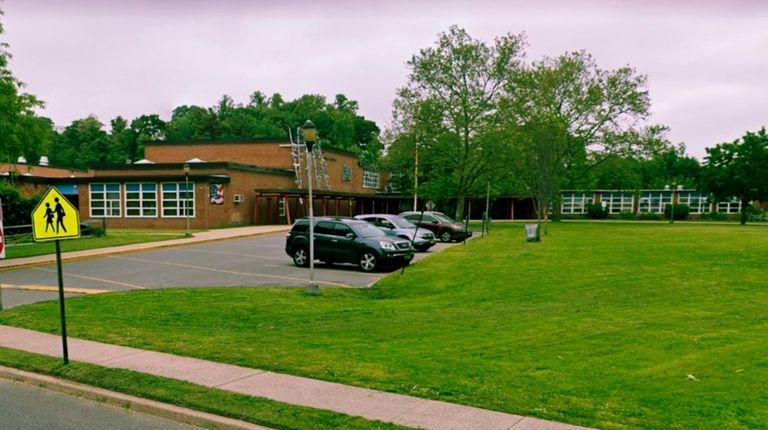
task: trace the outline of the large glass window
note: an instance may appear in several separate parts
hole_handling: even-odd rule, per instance
[[[732,213],[739,213],[741,210],[741,203],[740,199],[736,198],[732,198],[725,201],[718,202],[717,207],[717,212],[727,213],[731,214]]]
[[[666,206],[672,202],[672,191],[652,191],[648,192],[641,192],[638,203],[638,213],[646,213],[663,214]]]
[[[120,217],[121,212],[120,199],[120,183],[92,183],[90,186],[90,217]]]
[[[153,183],[125,183],[125,190],[126,217],[157,217],[157,184]]]
[[[616,214],[623,212],[629,212],[633,211],[633,202],[634,198],[633,193],[613,192],[602,193],[601,204],[609,209],[609,213]]]
[[[708,195],[702,193],[696,192],[678,192],[678,204],[685,204],[689,206],[691,214],[699,214],[709,212]]]
[[[375,172],[365,170],[363,178],[363,188],[379,188],[379,173]]]
[[[195,202],[194,183],[189,181],[188,185],[184,182],[172,183],[162,183],[162,216],[170,218],[175,217],[195,217]],[[185,208],[187,209],[185,214]]]
[[[562,192],[562,199],[561,214],[582,214],[586,213],[586,206],[592,203],[593,199],[593,195],[590,193]]]

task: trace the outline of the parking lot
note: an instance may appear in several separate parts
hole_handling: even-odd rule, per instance
[[[299,286],[308,283],[309,269],[296,267],[284,250],[285,233],[278,233],[237,239],[180,246],[139,252],[109,255],[63,263],[64,285],[69,296],[114,291],[161,288],[252,286]],[[36,266],[7,270],[0,273],[3,303],[6,308],[39,301],[56,299],[57,278],[55,264]],[[363,273],[354,265],[340,265],[326,266],[318,262],[315,267],[315,280],[322,287],[367,288],[391,270]],[[417,261],[455,244],[438,243],[427,252],[417,253],[413,261]]]

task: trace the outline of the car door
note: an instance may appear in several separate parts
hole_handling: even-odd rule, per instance
[[[356,259],[357,247],[354,241],[354,233],[350,227],[343,223],[335,223],[334,230],[333,248],[334,258],[339,261],[347,261],[354,262]],[[352,234],[351,237],[347,235]]]
[[[315,259],[325,260],[328,259],[333,259],[334,245],[333,240],[335,237],[333,232],[334,230],[334,223],[329,221],[319,221],[315,226],[313,230],[314,240]]]

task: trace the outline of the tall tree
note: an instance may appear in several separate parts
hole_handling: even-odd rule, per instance
[[[492,137],[494,131],[493,122],[498,100],[504,88],[519,67],[523,46],[522,36],[509,34],[496,39],[492,47],[473,38],[464,30],[455,26],[440,34],[434,46],[422,49],[407,62],[410,71],[408,84],[399,90],[395,106],[395,126],[400,134],[410,134],[411,138],[424,136],[421,131],[429,129],[432,135],[419,144],[425,167],[430,166],[435,170],[430,175],[433,198],[456,198],[455,216],[458,220],[463,218],[466,197],[483,192],[489,177],[494,176],[494,158],[498,153],[493,146],[496,142]],[[435,122],[429,126],[421,123],[423,116],[428,116]]]
[[[39,158],[41,150],[47,143],[51,136],[49,132],[52,128],[45,129],[46,125],[51,126],[50,122],[36,118],[34,110],[43,106],[42,102],[32,95],[22,92],[23,83],[14,77],[8,67],[11,55],[8,51],[8,45],[0,40],[0,161],[15,161],[19,155],[26,155],[33,161]],[[0,21],[0,36],[4,30]]]
[[[758,200],[768,200],[768,136],[764,127],[756,133],[748,132],[741,138],[729,143],[722,143],[706,149],[707,153],[703,175],[703,183],[707,190],[711,191],[718,200],[723,200],[733,198],[740,198],[742,207],[741,218],[741,224],[746,224],[750,202]]]
[[[55,140],[52,146],[52,151],[50,155],[52,164],[57,166],[84,169],[96,164],[125,162],[123,156],[103,129],[103,125],[94,115],[89,117],[73,121]]]

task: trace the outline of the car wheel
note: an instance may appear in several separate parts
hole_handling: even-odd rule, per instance
[[[440,238],[442,242],[451,242],[452,240],[452,236],[450,232],[446,230],[441,233]]]
[[[359,266],[362,270],[366,272],[370,272],[374,270],[377,266],[377,258],[376,254],[370,251],[364,251],[359,258]]]
[[[309,257],[307,251],[304,247],[297,247],[293,252],[293,260],[296,266],[303,267],[307,267],[309,264]]]

